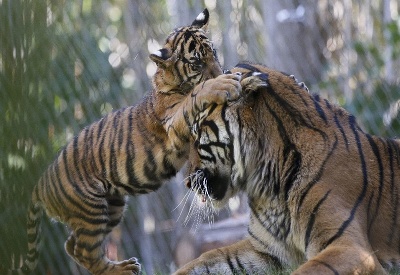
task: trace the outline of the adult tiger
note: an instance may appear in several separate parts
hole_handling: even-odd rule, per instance
[[[384,274],[392,268],[400,266],[400,140],[388,139],[370,135],[362,131],[353,116],[343,109],[316,95],[311,95],[303,83],[298,84],[295,78],[257,64],[243,63],[236,66],[231,72],[241,72],[243,79],[248,74],[259,75],[259,81],[242,81],[242,89],[247,92],[246,96],[231,104],[211,108],[202,114],[193,131],[196,141],[189,155],[192,175],[189,185],[202,196],[208,198],[215,207],[220,207],[239,191],[247,192],[250,209],[249,238],[229,246],[208,252],[178,270],[175,274],[266,274],[270,268],[281,270],[288,266],[295,269],[294,274]]]
[[[145,96],[138,105],[115,111],[85,128],[62,149],[55,161],[44,173],[33,191],[28,217],[28,254],[22,267],[13,273],[27,273],[36,266],[38,255],[38,244],[40,232],[40,219],[45,208],[47,215],[67,224],[72,231],[65,245],[65,249],[74,260],[94,274],[128,274],[139,273],[141,267],[135,258],[119,262],[110,261],[106,256],[102,246],[105,237],[121,220],[126,201],[126,195],[142,194],[154,191],[167,179],[175,175],[187,160],[190,131],[186,123],[191,123],[196,113],[203,110],[211,104],[220,104],[238,97],[240,90],[240,75],[227,74],[223,76],[213,45],[205,35],[209,14],[205,9],[190,26],[179,28],[169,35],[163,48],[150,56],[158,68],[153,78],[154,90]]]

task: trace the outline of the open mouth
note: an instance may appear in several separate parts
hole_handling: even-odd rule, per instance
[[[213,201],[214,200],[222,200],[226,193],[228,185],[228,181],[223,177],[219,175],[211,174],[208,169],[195,169],[195,172],[190,175],[188,179],[187,186],[189,188],[195,190],[200,197],[203,202],[209,200]]]
[[[206,199],[213,200],[209,191],[207,183],[207,178],[205,174],[204,170],[196,169],[196,171],[189,176],[186,184],[188,188],[194,190],[198,195],[201,199],[202,202],[206,202],[208,200]]]

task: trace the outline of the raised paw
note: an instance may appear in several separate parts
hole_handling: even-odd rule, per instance
[[[261,87],[267,87],[268,85],[268,74],[263,73],[259,72],[252,72],[250,73],[245,75],[242,79],[240,83],[245,94],[256,90]]]
[[[241,73],[237,73],[233,74],[223,74],[213,79],[210,79],[198,85],[195,89],[196,90],[193,94],[202,104],[200,105],[205,106],[211,104],[211,103],[222,104],[226,103],[228,101],[233,101],[239,98],[242,89],[240,83],[241,77]]]
[[[236,100],[240,96],[241,92],[241,87],[240,83],[241,77],[241,73],[237,73],[233,74],[231,73],[221,75],[216,78],[211,80],[210,87],[210,92],[215,95],[215,103],[222,104],[226,102]]]
[[[137,258],[133,257],[127,260],[119,262],[120,266],[124,267],[124,270],[129,271],[127,272],[132,271],[132,273],[125,273],[128,274],[139,274],[141,270],[141,265],[138,261]]]
[[[120,266],[127,267],[127,269],[133,269],[140,270],[141,266],[137,258],[133,257],[127,260],[121,261],[117,264]]]
[[[102,272],[102,274],[106,274],[125,275],[136,275],[140,274],[141,270],[141,266],[137,259],[138,258],[133,257],[132,258],[118,262],[113,262],[113,263],[110,267],[110,268],[105,271]]]

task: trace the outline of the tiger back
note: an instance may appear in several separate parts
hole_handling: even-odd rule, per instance
[[[303,83],[299,83],[293,77],[257,64],[243,63],[237,65],[231,72],[242,72],[242,89],[247,95],[235,102],[209,109],[203,114],[193,127],[196,140],[189,154],[192,176],[189,186],[202,196],[208,198],[214,206],[221,207],[233,196],[239,192],[246,192],[250,208],[249,237],[235,244],[208,252],[178,270],[175,274],[250,274],[265,274],[272,271],[279,272],[292,268],[294,274],[387,274],[390,270],[400,268],[400,140],[372,136],[362,131],[355,118],[345,110],[316,95],[310,94]],[[259,82],[246,81],[246,75],[258,75]]]
[[[212,104],[221,104],[238,97],[240,92],[239,75],[227,74],[223,75],[217,56],[212,44],[205,34],[209,17],[208,10],[203,10],[190,26],[175,29],[168,37],[163,48],[149,56],[157,65],[157,70],[153,78],[154,90],[146,95],[137,105],[112,112],[84,129],[68,143],[55,160],[43,174],[33,192],[28,217],[28,254],[22,267],[9,273],[28,273],[35,268],[39,257],[38,247],[40,236],[40,221],[43,211],[48,215],[68,225],[71,232],[64,248],[74,260],[94,274],[139,274],[140,266],[136,258],[118,262],[110,261],[106,256],[103,246],[103,242],[108,233],[118,224],[122,218],[127,196],[152,192],[159,188],[163,182],[175,175],[187,159],[190,134],[189,127],[197,113]]]

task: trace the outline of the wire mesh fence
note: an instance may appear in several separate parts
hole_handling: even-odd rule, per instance
[[[191,23],[198,13],[206,7],[210,10],[210,36],[217,49],[222,65],[226,70],[242,60],[255,61],[294,75],[307,84],[312,92],[318,93],[343,106],[353,113],[367,132],[390,137],[400,136],[400,6],[397,0],[334,0],[330,1],[292,0],[275,1],[247,0],[217,1],[139,0],[50,0],[46,1],[24,0],[0,0],[0,237],[0,258],[5,267],[19,266],[21,257],[27,252],[26,211],[33,186],[60,149],[85,126],[112,110],[135,104],[151,87],[151,77],[156,67],[148,58],[149,53],[158,49],[172,28]],[[181,174],[155,193],[131,198],[121,226],[112,233],[107,243],[107,252],[110,257],[123,259],[135,256],[139,258],[147,274],[168,273],[176,267],[174,252],[177,243],[191,228],[192,222],[185,226],[188,204],[181,204],[186,192]],[[37,274],[87,274],[66,255],[63,246],[68,230],[64,225],[45,219],[43,225],[43,242]],[[230,208],[221,212],[215,219],[221,219],[247,211],[233,202]]]

